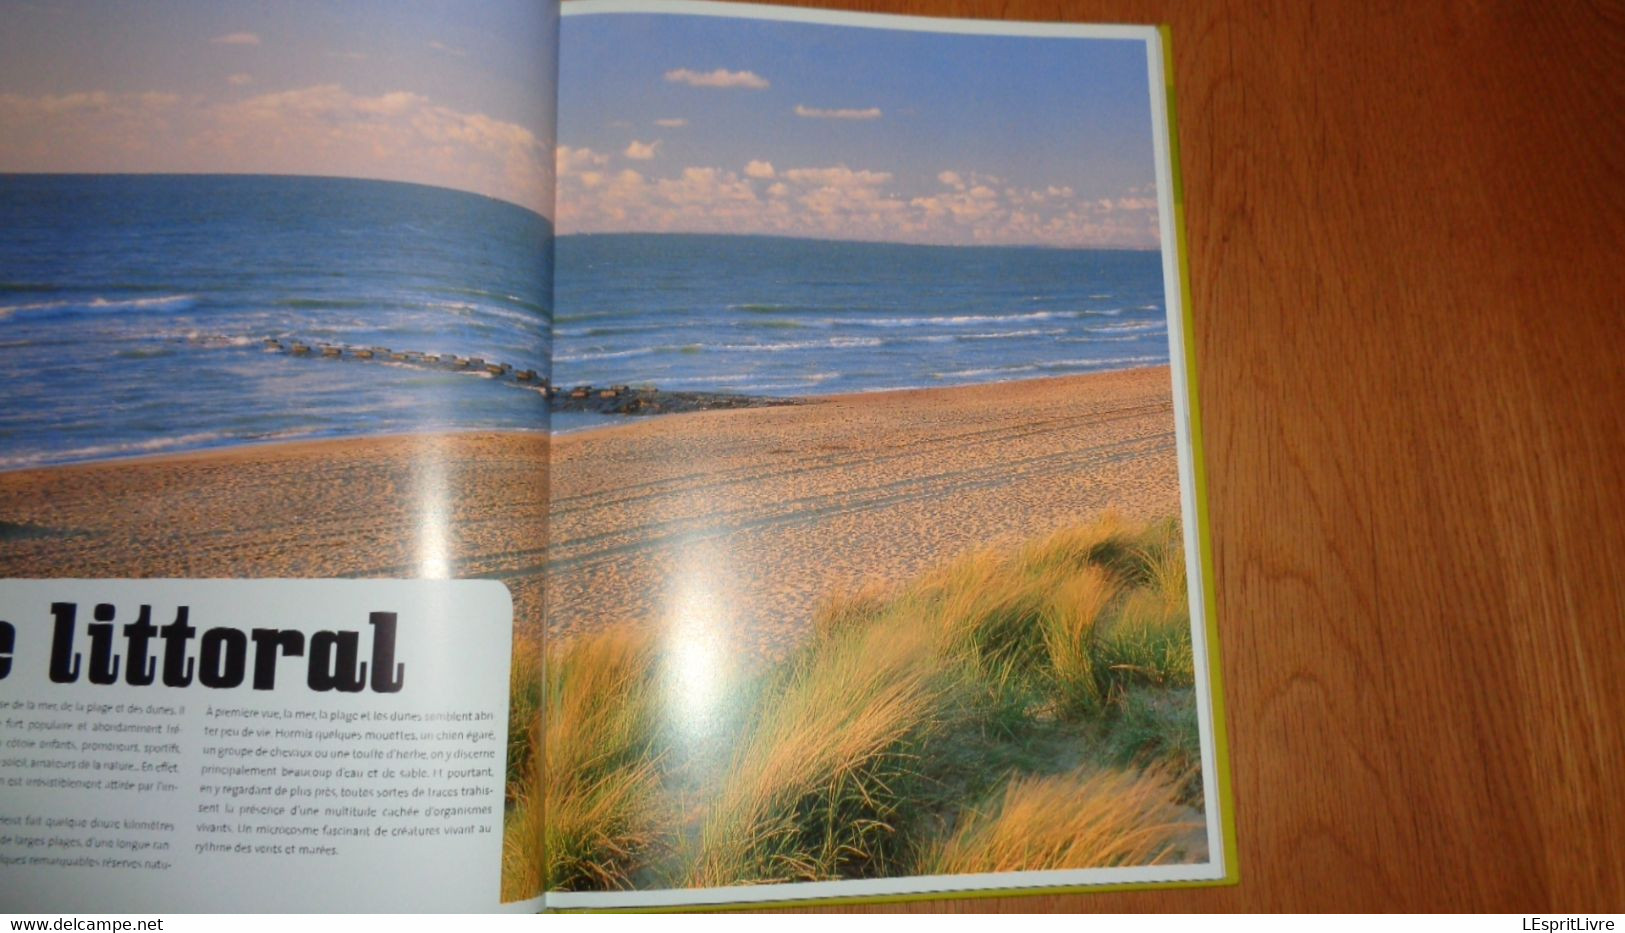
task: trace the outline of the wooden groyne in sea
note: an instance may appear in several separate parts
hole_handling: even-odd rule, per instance
[[[263,351],[319,360],[377,363],[476,376],[542,395],[553,411],[635,416],[706,410],[800,404],[803,399],[709,392],[665,391],[653,386],[612,385],[608,386],[576,385],[561,388],[534,369],[519,369],[508,363],[480,358],[369,346],[327,343],[309,343],[292,339],[263,338]]]

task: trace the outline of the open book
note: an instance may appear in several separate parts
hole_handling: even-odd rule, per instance
[[[471,910],[700,905],[1233,881],[1236,869],[1229,818],[1166,45],[1156,28],[918,19],[716,4],[588,0],[564,6],[414,2],[377,7],[310,2],[14,7],[0,36],[0,862],[0,910]]]

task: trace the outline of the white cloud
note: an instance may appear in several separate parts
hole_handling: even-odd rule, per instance
[[[0,94],[0,118],[27,119],[89,114],[98,115],[144,117],[172,107],[181,100],[177,95],[157,92],[115,94],[103,91],[93,91],[54,95],[45,95],[33,98],[12,94]]]
[[[797,103],[794,111],[797,116],[806,118],[850,120],[862,121],[878,119],[883,115],[879,107],[870,107],[861,109],[851,108],[829,109],[808,107]]]
[[[465,49],[448,45],[438,40],[433,40],[428,43],[429,48],[455,56],[460,57],[466,56],[467,53]]]
[[[214,37],[209,40],[211,43],[227,45],[257,46],[261,44],[260,37],[253,33],[247,32],[235,32]]]
[[[230,85],[236,87],[241,87],[252,83],[253,79],[251,75],[244,73],[237,73],[229,76],[227,80]]]
[[[661,140],[656,140],[649,143],[633,140],[625,149],[623,154],[630,159],[643,161],[652,160],[656,155],[661,144]]]
[[[750,71],[731,71],[721,68],[704,73],[685,68],[668,70],[663,77],[667,82],[687,84],[694,87],[764,89],[770,87],[770,82]]]
[[[157,92],[127,93],[89,91],[33,97],[0,93],[0,172],[14,171],[89,172],[118,171],[162,171],[167,167],[160,155],[175,127],[176,118],[185,115],[178,95]]]
[[[157,92],[116,94],[102,91],[32,97],[0,94],[0,171],[151,172],[227,172],[340,176],[408,181],[472,191],[521,204],[539,212],[551,212],[554,171],[547,142],[518,124],[444,107],[423,96],[401,91],[370,96],[353,93],[338,85],[320,85],[216,103]]]
[[[787,170],[783,176],[793,182],[812,184],[828,187],[843,189],[877,186],[889,182],[893,177],[891,173],[862,170],[855,171],[844,165],[825,168],[800,168]]]
[[[369,96],[352,93],[336,84],[259,95],[211,109],[207,127],[189,141],[194,150],[232,165],[232,171],[285,172],[392,178],[470,190],[522,204],[540,212],[548,211],[554,172],[545,141],[523,126],[484,115],[446,108],[419,94],[401,91]]]
[[[560,176],[594,168],[600,168],[608,165],[609,157],[585,147],[573,147],[561,144],[556,147],[555,153],[556,171]]]
[[[902,182],[892,172],[839,165],[778,169],[766,160],[749,160],[741,172],[696,164],[649,176],[629,170],[611,174],[601,153],[560,146],[557,222],[560,233],[626,231],[739,233],[952,244],[999,243],[1084,247],[1156,247],[1158,231],[1154,199],[1142,199],[1126,192],[1121,198],[1079,199],[1070,186],[1011,187],[984,173],[944,170],[934,180],[943,186],[937,193],[908,198],[891,191]]]
[[[688,125],[688,120],[684,118],[663,118],[654,120],[654,125],[665,128],[678,128]]]

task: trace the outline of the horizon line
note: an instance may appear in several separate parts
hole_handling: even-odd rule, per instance
[[[845,238],[775,233],[743,233],[704,231],[676,231],[616,230],[612,231],[577,231],[566,233],[555,233],[555,239],[602,236],[704,236],[791,240],[831,243],[843,243],[961,249],[997,248],[1018,249],[1038,249],[1063,251],[1162,253],[1161,245],[1143,247],[1125,246],[1072,246],[1041,243],[942,243],[919,241]]]
[[[21,170],[0,168],[0,176],[101,177],[218,177],[253,178],[306,179],[374,182],[427,188],[469,195],[522,209],[545,220],[551,227],[554,223],[553,218],[524,203],[472,189],[418,181],[359,175],[277,172],[207,171],[55,171]]]
[[[1074,246],[1037,242],[990,243],[944,243],[924,241],[852,238],[776,233],[728,232],[686,230],[655,231],[645,230],[578,231],[559,233],[553,218],[525,204],[479,191],[424,182],[356,175],[217,171],[51,171],[0,169],[0,176],[69,177],[214,177],[304,179],[372,182],[420,187],[464,194],[516,207],[541,218],[553,228],[553,238],[604,236],[707,236],[791,240],[827,243],[849,243],[958,249],[999,248],[1107,252],[1162,253],[1161,243],[1151,246]]]

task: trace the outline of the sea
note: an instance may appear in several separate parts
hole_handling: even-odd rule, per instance
[[[488,374],[320,355],[319,346],[381,348],[481,358],[545,372],[550,340],[549,224],[538,214],[499,200],[433,187],[377,181],[284,176],[0,175],[0,470],[272,441],[440,430],[545,428],[546,401],[538,392]],[[307,344],[311,355],[266,351],[265,339]]]
[[[553,373],[557,385],[648,384],[662,389],[798,396],[994,382],[1167,364],[1170,353],[1159,252],[988,246],[954,247],[744,236],[672,234],[569,235],[557,239]],[[554,415],[555,430],[601,423],[604,417]]]
[[[357,349],[476,358],[550,376],[558,386],[626,384],[672,390],[796,396],[1002,381],[1164,364],[1169,356],[1160,256],[1157,252],[900,245],[748,236],[631,234],[553,236],[548,221],[529,210],[478,195],[402,183],[310,177],[190,175],[0,175],[0,470],[286,440],[445,430],[546,430],[550,422],[542,394],[506,375],[357,355]],[[553,413],[550,428],[559,432],[613,422],[618,416]]]

